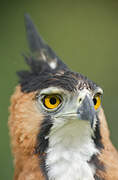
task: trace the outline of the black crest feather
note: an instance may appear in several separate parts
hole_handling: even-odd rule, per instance
[[[52,70],[52,71],[56,69],[57,70],[66,70],[68,69],[66,65],[62,62],[52,49],[46,44],[37,31],[35,26],[32,21],[29,15],[26,14],[25,17],[25,25],[27,38],[29,46],[30,49],[33,54],[38,62],[41,60],[48,64],[49,66]],[[34,60],[33,64],[36,63],[36,67],[38,63],[35,61]],[[53,62],[53,66],[52,64]],[[41,64],[40,65],[41,67]]]
[[[80,83],[79,87],[84,87],[86,83],[86,88],[93,88],[93,90],[96,86],[96,84],[91,81],[90,81],[84,76],[78,73],[75,73],[70,70],[60,59],[50,47],[46,44],[37,31],[35,26],[30,18],[30,16],[26,14],[25,17],[25,25],[27,38],[30,50],[31,50],[31,54],[28,56],[24,55],[24,56],[26,62],[30,68],[30,70],[22,71],[21,71],[17,73],[20,78],[19,82],[21,86],[21,90],[28,93],[29,92],[38,90],[44,88],[54,85],[55,86],[64,88],[69,91],[73,91],[76,87],[79,79]]]

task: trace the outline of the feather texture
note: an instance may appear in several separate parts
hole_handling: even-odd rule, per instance
[[[56,162],[52,163],[54,154],[57,159],[66,152],[68,157],[71,155],[67,151],[72,144],[71,150],[74,153],[77,146],[78,151],[70,157],[79,157],[77,162],[77,158],[72,158],[73,164],[70,160],[74,167],[76,162],[76,168],[84,172],[84,175],[89,175],[89,179],[102,180],[118,180],[118,152],[112,144],[109,135],[109,131],[104,113],[101,107],[96,113],[95,111],[97,122],[93,133],[90,133],[92,129],[86,130],[91,127],[87,125],[87,129],[82,128],[81,132],[79,132],[79,128],[78,120],[74,121],[72,118],[72,127],[67,125],[66,137],[63,128],[59,131],[63,137],[58,136],[58,132],[55,132],[55,136],[51,136],[51,131],[54,123],[51,118],[51,113],[47,115],[45,111],[38,107],[36,99],[37,95],[42,89],[54,87],[63,89],[66,95],[71,93],[71,102],[70,104],[71,110],[76,108],[75,103],[79,95],[80,91],[85,90],[93,95],[99,87],[86,77],[78,73],[72,72],[59,58],[45,42],[38,33],[28,14],[25,17],[25,21],[27,37],[30,49],[32,54],[29,56],[25,56],[25,60],[30,67],[30,71],[22,71],[18,72],[20,79],[20,85],[16,87],[16,89],[11,99],[9,126],[11,139],[12,149],[14,157],[14,165],[15,167],[14,180],[48,180],[49,178],[45,171],[47,167],[45,162],[49,165],[50,163],[55,164],[57,169],[59,169]],[[48,148],[49,143],[54,141],[56,135],[59,140],[60,147],[57,141],[55,146],[56,152],[55,152],[53,144]],[[60,172],[67,171],[61,165]],[[72,99],[76,93],[75,100],[72,107]],[[88,167],[88,172],[82,165],[83,161],[86,167]],[[80,172],[78,175],[76,170],[76,179],[79,179]],[[80,147],[84,147],[80,153],[78,154]],[[60,148],[65,150],[60,154]],[[51,168],[49,173],[54,174]],[[82,124],[87,124],[85,120]],[[79,146],[76,142],[81,142]],[[65,144],[69,146],[67,150]],[[71,173],[75,175],[71,168]],[[77,109],[79,104],[77,100]],[[50,153],[53,148],[54,152]],[[72,134],[69,133],[72,129]],[[78,162],[80,158],[82,161]],[[61,177],[64,178],[63,173]]]

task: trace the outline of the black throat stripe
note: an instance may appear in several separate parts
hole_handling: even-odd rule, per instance
[[[104,180],[104,179],[97,175],[97,171],[105,171],[105,167],[103,163],[99,160],[99,153],[98,155],[94,155],[92,156],[90,161],[87,163],[93,164],[95,166],[96,170],[96,172],[94,176],[95,180]],[[102,143],[102,138],[100,132],[100,121],[98,117],[98,115],[96,115],[97,119],[97,122],[96,127],[94,132],[95,136],[91,138],[93,139],[97,149],[100,151],[102,151],[102,150],[104,147]]]
[[[38,133],[37,140],[37,144],[35,148],[35,153],[39,155],[40,162],[40,166],[42,171],[44,175],[46,180],[48,180],[48,176],[47,174],[48,170],[48,166],[47,168],[45,161],[46,163],[46,155],[47,157],[46,151],[48,147],[49,141],[48,135],[49,135],[51,127],[52,127],[52,122],[50,116],[46,116],[41,125],[39,135]]]

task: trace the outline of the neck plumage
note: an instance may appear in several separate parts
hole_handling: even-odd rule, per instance
[[[48,175],[49,179],[61,180],[61,179],[65,180],[68,179],[73,180],[78,180],[78,175],[80,180],[83,178],[84,179],[92,180],[94,179],[95,167],[89,163],[88,163],[91,159],[93,155],[95,155],[100,152],[97,150],[91,137],[91,129],[89,124],[85,121],[80,121],[78,124],[78,120],[72,120],[66,125],[58,130],[53,130],[50,132],[49,139],[49,145],[47,151],[46,165],[49,167]]]
[[[95,134],[96,138],[93,138],[93,133],[90,126],[90,123],[86,121],[82,121],[78,122],[78,120],[73,120],[68,123],[59,129],[51,128],[49,134],[45,136],[43,140],[47,142],[48,143],[42,143],[47,145],[47,148],[43,151],[45,151],[45,157],[43,157],[43,161],[41,162],[43,165],[43,171],[47,179],[63,180],[67,179],[74,180],[83,179],[94,180],[96,176],[97,177],[96,173],[96,169],[102,165],[99,163],[98,156],[100,152],[100,148],[102,147],[101,140],[101,138],[99,130],[99,124],[97,125]],[[42,148],[39,146],[40,153],[42,153]],[[42,138],[42,133],[38,136]],[[40,142],[42,140],[39,138]],[[43,134],[45,134],[44,131]]]
[[[77,127],[77,123],[73,127],[71,123],[66,127],[58,131],[52,129],[46,138],[48,142],[48,148],[46,149],[46,153],[43,159],[43,171],[46,178],[47,179],[55,178],[57,180],[63,179],[67,179],[68,178],[69,180],[73,179],[75,180],[79,178],[83,180],[83,178],[93,180],[93,179],[98,180],[98,179],[103,180],[104,179],[110,180],[114,180],[118,178],[118,154],[114,147],[113,146],[109,138],[109,132],[104,114],[102,109],[101,109],[98,117],[99,119],[99,123],[96,128],[95,135],[96,136],[92,137],[91,134],[89,126],[83,122],[82,126]],[[113,163],[111,167],[111,161],[115,162],[115,164],[114,165]],[[115,178],[110,178],[113,176]],[[112,157],[111,155],[112,152]]]
[[[97,159],[98,159],[97,161],[98,167],[96,171],[96,177],[100,177],[97,179],[104,180],[117,180],[118,178],[118,152],[113,145],[110,139],[110,135],[108,127],[105,116],[103,110],[104,109],[101,109],[98,116],[100,123],[100,132],[101,138],[100,143],[101,141],[102,147],[100,153]]]

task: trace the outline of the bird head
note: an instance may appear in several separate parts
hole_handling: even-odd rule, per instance
[[[36,106],[44,118],[49,117],[46,119],[50,118],[50,124],[52,125],[52,129],[57,129],[63,126],[71,121],[77,120],[76,123],[84,122],[84,123],[89,125],[91,130],[93,131],[95,130],[98,119],[97,115],[100,109],[101,105],[101,96],[103,92],[102,88],[95,84],[95,83],[79,73],[72,72],[60,59],[48,45],[44,41],[38,33],[34,25],[29,16],[30,15],[25,15],[26,32],[29,45],[32,55],[28,57],[25,56],[26,63],[30,66],[31,70],[29,71],[22,71],[18,72],[20,79],[21,88],[22,92],[28,93],[32,92],[36,92],[35,96],[34,98],[36,102]]]
[[[67,72],[67,73],[55,75],[58,77],[51,78],[46,80],[46,85],[44,81],[43,83],[45,87],[38,92],[37,91],[36,98],[36,105],[37,107],[44,117],[50,117],[51,119],[50,123],[52,123],[52,128],[58,129],[59,128],[75,120],[77,120],[77,122],[75,123],[86,122],[84,123],[90,125],[90,128],[94,131],[96,126],[97,120],[97,113],[99,112],[101,104],[101,96],[103,92],[101,88],[92,83],[93,84],[89,84],[85,78],[81,76],[81,80],[78,73],[76,74],[72,72]],[[70,87],[67,86],[69,85]]]
[[[44,41],[38,33],[33,23],[28,15],[25,15],[26,32],[29,45],[31,51],[31,55],[24,55],[26,61],[30,68],[30,70],[27,70],[18,72],[20,88],[20,97],[17,92],[13,98],[13,103],[11,110],[11,119],[9,123],[11,128],[11,133],[15,143],[18,147],[18,151],[30,152],[30,151],[33,146],[33,151],[41,156],[41,161],[44,172],[46,170],[45,166],[51,166],[51,162],[50,157],[48,159],[49,161],[48,164],[45,159],[48,153],[56,146],[63,144],[64,149],[69,148],[71,143],[73,142],[73,148],[78,149],[83,154],[88,154],[86,160],[87,162],[91,160],[92,156],[98,152],[95,148],[96,146],[99,150],[102,147],[100,131],[100,123],[98,115],[101,108],[101,97],[103,93],[102,88],[95,83],[79,73],[74,72],[69,69],[53,51]],[[88,148],[88,152],[84,149]],[[44,158],[43,154],[46,154],[45,158]],[[79,147],[75,144],[80,144]],[[46,163],[49,165],[45,165]]]

